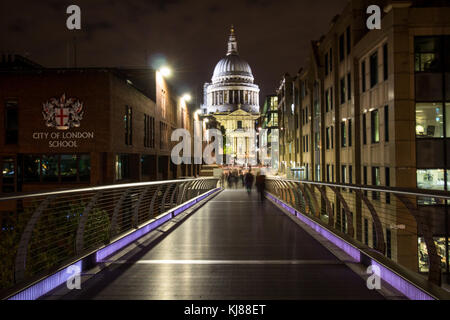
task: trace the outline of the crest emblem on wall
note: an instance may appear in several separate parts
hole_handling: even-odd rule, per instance
[[[47,127],[53,127],[59,130],[67,130],[71,128],[76,128],[80,127],[80,122],[83,118],[83,103],[75,98],[69,98],[67,99],[65,93],[59,98],[52,98],[48,101],[43,104],[43,111],[42,113]]]

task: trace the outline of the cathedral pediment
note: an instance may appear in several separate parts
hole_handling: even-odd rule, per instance
[[[250,113],[244,110],[240,109],[237,110],[232,112],[224,113],[217,113],[212,115],[218,120],[224,120],[228,119],[230,120],[238,118],[240,119],[243,118],[252,119],[257,120],[260,116],[260,114]]]

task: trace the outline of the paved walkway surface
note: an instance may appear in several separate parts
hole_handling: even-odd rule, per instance
[[[368,290],[364,281],[295,223],[268,201],[262,206],[255,193],[250,196],[243,190],[226,190],[205,205],[154,246],[143,247],[108,267],[82,284],[82,290],[75,290],[62,296],[50,296],[46,298],[77,299],[158,299],[203,300],[234,299],[257,300],[346,299],[384,299],[378,292]]]

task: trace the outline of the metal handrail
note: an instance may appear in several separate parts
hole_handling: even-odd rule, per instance
[[[424,204],[427,200],[432,199],[436,200],[436,205],[440,201],[450,200],[450,192],[437,192],[433,190],[424,190],[397,188],[389,188],[373,186],[364,186],[348,184],[330,183],[284,179],[276,176],[267,178],[269,191],[304,214],[314,216],[323,220],[328,220],[328,226],[332,229],[343,232],[363,245],[368,245],[367,235],[371,232],[373,237],[372,243],[373,249],[386,256],[387,246],[387,240],[384,234],[384,229],[396,230],[401,229],[403,233],[416,237],[423,237],[428,256],[428,277],[429,281],[440,286],[442,281],[441,260],[433,236],[433,219],[442,219],[438,210],[432,215],[427,214],[434,207]],[[363,227],[363,219],[371,222],[373,229],[368,231],[368,225]],[[385,202],[381,201],[380,194],[385,194]],[[332,201],[337,213],[330,209]],[[372,199],[368,197],[368,192],[372,192]],[[354,205],[351,211],[349,204]],[[333,199],[329,199],[329,195],[333,195]],[[399,216],[402,222],[398,222]],[[366,239],[362,239],[363,235]]]
[[[375,192],[395,193],[409,196],[426,197],[430,197],[448,200],[450,200],[450,191],[428,190],[424,189],[420,189],[420,192],[414,192],[418,189],[414,189],[391,187],[388,188],[384,187],[373,186],[367,187],[367,186],[351,184],[333,183],[318,182],[314,181],[300,180],[285,179],[275,176],[271,176],[267,178],[281,181],[314,185],[322,186],[335,187],[347,189],[368,191]]]
[[[44,274],[59,267],[68,261],[74,261],[89,252],[101,247],[128,232],[135,230],[139,226],[201,195],[217,189],[219,178],[204,178],[121,184],[115,185],[19,194],[0,198],[0,204],[15,211],[10,227],[5,230],[0,230],[0,248],[10,248],[0,252],[2,259],[0,266],[0,292],[27,282],[35,276]]]
[[[0,201],[19,200],[33,197],[56,196],[78,193],[104,191],[109,190],[126,188],[143,187],[150,186],[183,182],[191,182],[201,180],[218,180],[214,178],[197,178],[195,179],[169,180],[137,183],[118,184],[112,185],[93,187],[80,188],[76,189],[70,189],[58,190],[36,193],[38,192],[20,193],[15,193],[11,196],[0,197]]]

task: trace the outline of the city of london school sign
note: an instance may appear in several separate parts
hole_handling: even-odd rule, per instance
[[[48,141],[48,146],[51,148],[77,148],[80,140],[94,139],[94,132],[70,132],[69,130],[73,128],[79,128],[84,114],[84,106],[82,102],[76,98],[66,98],[65,93],[59,98],[53,98],[43,103],[43,107],[42,114],[45,124],[49,128],[55,128],[57,131],[47,132],[33,132],[33,140],[43,140]]]

